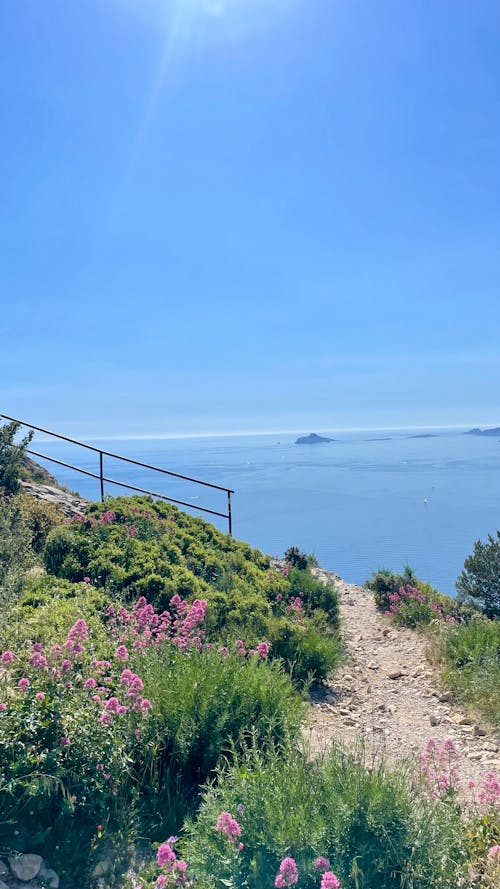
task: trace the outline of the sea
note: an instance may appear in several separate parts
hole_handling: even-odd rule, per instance
[[[336,440],[326,443],[299,446],[294,440],[305,433],[244,435],[179,438],[88,440],[94,447],[232,489],[233,535],[272,555],[280,555],[291,545],[314,555],[321,566],[342,576],[347,582],[362,583],[381,566],[399,571],[408,563],[420,577],[447,594],[455,595],[455,582],[475,542],[500,528],[500,437],[469,435],[458,429],[387,430],[321,433]],[[189,503],[188,511],[213,521],[220,528],[227,531],[227,520],[201,512],[199,507],[227,513],[227,494],[149,470],[104,455],[104,474],[109,478]],[[40,433],[31,444],[33,449],[91,472],[99,473],[99,454],[65,442],[48,440]],[[99,481],[52,463],[44,463],[62,484],[92,500],[100,497]],[[105,492],[111,495],[132,493],[114,484],[106,483]]]

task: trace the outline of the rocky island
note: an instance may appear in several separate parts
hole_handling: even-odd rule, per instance
[[[464,433],[470,435],[493,436],[500,436],[500,427],[496,427],[494,428],[486,429],[482,430],[479,428],[474,428]]]
[[[323,437],[315,433],[310,433],[309,435],[298,437],[295,443],[300,445],[303,444],[314,444],[325,443],[330,442],[335,440],[327,437]]]

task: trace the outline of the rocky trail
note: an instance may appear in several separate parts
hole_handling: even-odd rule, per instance
[[[429,736],[440,742],[452,737],[461,755],[463,776],[478,781],[488,770],[500,772],[500,741],[489,730],[451,703],[449,695],[439,687],[437,674],[425,656],[426,641],[417,633],[394,625],[376,609],[372,593],[362,587],[346,583],[334,574],[317,568],[312,571],[323,582],[332,584],[339,592],[342,632],[348,656],[335,681],[312,695],[313,711],[310,742],[313,750],[325,750],[335,737],[349,744],[362,739],[369,755],[384,754],[394,763],[413,752],[420,752]]]

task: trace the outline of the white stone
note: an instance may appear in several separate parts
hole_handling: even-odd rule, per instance
[[[17,878],[23,882],[28,882],[34,879],[39,873],[42,863],[42,856],[35,854],[23,854],[16,856],[9,856],[8,859],[11,871]]]
[[[59,884],[60,882],[58,874],[52,869],[46,867],[43,863],[39,873],[39,876],[47,886],[51,889],[59,889]]]

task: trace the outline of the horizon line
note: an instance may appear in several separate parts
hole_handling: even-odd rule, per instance
[[[294,435],[301,435],[306,434],[296,429],[286,430],[205,432],[191,433],[163,433],[134,435],[122,434],[82,436],[82,440],[86,442],[113,441],[139,441],[172,440],[236,437]],[[360,427],[341,427],[319,430],[319,434],[354,432],[389,432],[421,430],[457,430],[473,428],[489,427],[493,423],[476,423],[471,426],[466,424],[392,426]],[[54,442],[54,437],[42,437],[37,440],[44,443]]]

